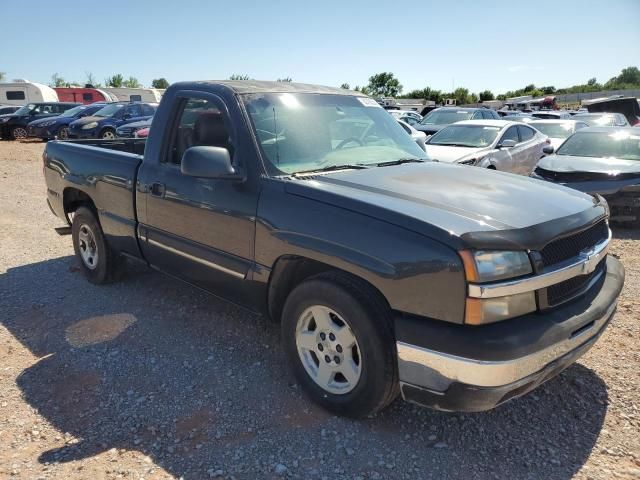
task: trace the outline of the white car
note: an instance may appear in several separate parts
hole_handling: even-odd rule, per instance
[[[398,120],[401,120],[410,125],[415,125],[413,124],[418,123],[424,118],[420,114],[414,111],[410,110],[387,110],[391,115]]]
[[[564,141],[567,138],[581,128],[590,127],[587,123],[575,120],[536,120],[529,123],[529,125],[533,127],[549,138],[550,145],[556,150]]]
[[[398,122],[403,128],[411,137],[418,145],[422,150],[426,150],[425,145],[427,137],[425,133],[417,130],[407,123],[399,119],[397,119]]]
[[[455,123],[447,126],[429,138],[426,144],[426,153],[432,159],[442,162],[476,166],[524,175],[528,175],[532,172],[540,158],[544,156],[543,148],[549,145],[547,137],[527,124],[502,120],[470,120]]]

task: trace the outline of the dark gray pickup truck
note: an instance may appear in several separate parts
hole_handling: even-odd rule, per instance
[[[49,142],[43,157],[49,207],[70,226],[74,248],[88,281],[102,283],[113,279],[124,257],[137,260],[280,322],[283,346],[298,380],[314,401],[339,414],[363,417],[384,408],[400,393],[408,401],[447,411],[481,411],[526,393],[570,365],[596,341],[613,316],[625,274],[619,260],[606,255],[610,238],[607,204],[600,198],[537,180],[483,169],[430,162],[397,122],[373,100],[356,92],[310,85],[269,82],[179,82],[168,89],[155,116],[148,139]]]

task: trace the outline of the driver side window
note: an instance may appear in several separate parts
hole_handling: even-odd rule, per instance
[[[178,116],[179,120],[174,131],[172,143],[164,162],[176,165],[180,165],[185,151],[189,148],[195,146],[212,146],[225,148],[229,151],[233,164],[233,151],[228,130],[221,111],[214,103],[207,100],[196,98],[190,98],[183,101],[180,112]]]

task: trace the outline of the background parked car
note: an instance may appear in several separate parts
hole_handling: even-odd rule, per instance
[[[583,104],[590,113],[597,113],[601,112],[612,113],[619,113],[624,115],[630,126],[640,125],[640,103],[638,99],[634,97],[628,97],[616,96],[618,97],[603,98],[584,101]]]
[[[476,166],[526,175],[530,174],[543,154],[543,148],[548,145],[546,136],[527,125],[503,120],[473,120],[460,122],[447,126],[428,139],[426,143],[426,153],[431,159],[443,162]]]
[[[625,116],[619,113],[580,113],[573,116],[572,119],[582,121],[593,127],[603,127],[607,126],[622,127],[626,127],[630,126]]]
[[[77,120],[69,124],[69,138],[90,139],[95,138],[112,139],[116,138],[116,129],[122,125],[148,119],[153,116],[157,108],[157,103],[141,103],[117,102],[109,104],[97,111],[94,115]]]
[[[27,134],[27,125],[31,122],[38,119],[57,116],[80,104],[77,103],[45,102],[43,103],[31,103],[20,108],[12,114],[0,117],[0,136],[3,138],[10,138],[15,139],[26,138]]]
[[[421,121],[424,118],[416,112],[409,110],[387,110],[393,117],[406,123],[410,125],[413,125]]]
[[[134,137],[137,138],[147,138],[149,134],[150,130],[150,127],[146,127],[146,128],[139,129],[139,130],[135,132]]]
[[[535,120],[530,122],[529,124],[549,138],[550,145],[556,149],[564,142],[564,140],[581,128],[586,128],[590,126],[584,122],[571,119],[572,120]]]
[[[0,115],[5,115],[13,113],[18,110],[21,106],[11,105],[0,105]]]
[[[133,138],[138,130],[150,127],[153,117],[140,121],[125,124],[121,126],[116,129],[116,136],[122,138]]]
[[[426,150],[425,143],[427,138],[425,133],[419,131],[414,128],[409,124],[399,119],[397,119],[398,122],[403,128],[411,137],[418,145],[422,150]]]
[[[418,130],[424,132],[427,136],[432,135],[441,129],[450,124],[460,121],[482,119],[491,119],[500,120],[499,116],[494,110],[482,108],[469,108],[447,107],[442,107],[431,111],[418,123],[412,126]]]
[[[30,122],[27,127],[27,137],[40,138],[44,140],[48,140],[57,137],[58,139],[65,140],[68,138],[68,127],[70,123],[78,119],[91,115],[95,113],[106,105],[106,103],[96,103],[89,105],[79,105],[66,111],[62,114],[54,117],[43,118]]]
[[[636,228],[640,228],[640,136],[636,130],[632,128],[591,127],[579,130],[565,141],[554,155],[547,156],[539,162],[532,177],[558,183],[591,194],[599,194],[605,197],[609,205],[612,221],[629,222]]]
[[[530,115],[535,118],[542,119],[571,119],[571,114],[566,111],[544,111],[540,111],[532,112]]]

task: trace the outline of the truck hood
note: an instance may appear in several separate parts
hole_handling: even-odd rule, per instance
[[[286,184],[287,192],[373,216],[449,243],[455,238],[470,232],[496,232],[497,236],[508,236],[507,232],[581,214],[590,210],[589,217],[604,215],[604,210],[593,197],[580,192],[550,183],[515,175],[478,168],[429,162],[343,171],[296,178]],[[565,231],[578,225],[570,222],[562,227]],[[513,243],[505,240],[502,244],[509,245]],[[583,217],[579,222],[586,223]]]
[[[472,158],[477,154],[483,155],[486,151],[487,153],[492,149],[489,147],[471,148],[441,145],[436,145],[426,144],[426,153],[430,159],[440,161],[438,162],[452,163],[460,159],[467,158]]]
[[[560,155],[550,155],[540,160],[537,167],[550,171],[564,173],[575,172],[602,173],[610,175],[614,175],[630,173],[640,173],[640,161],[636,160],[627,160],[610,157],[591,157]]]

